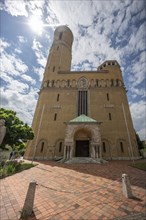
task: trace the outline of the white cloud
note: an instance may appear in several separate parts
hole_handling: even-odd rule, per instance
[[[36,83],[36,80],[29,76],[25,74],[21,75],[21,78],[30,83],[33,85],[37,84]]]
[[[1,71],[2,73],[4,78],[3,78],[4,80],[6,75],[15,76],[19,76],[19,75],[28,71],[28,67],[16,54],[12,53],[6,51],[9,46],[10,48],[10,44],[6,41],[3,39],[1,39],[1,58],[0,56]],[[19,49],[15,48],[15,50],[14,51],[19,54],[22,51]]]
[[[14,75],[17,76],[21,74],[19,73],[23,73],[27,72],[28,68],[26,64],[20,59],[13,54],[11,55],[5,52],[3,52],[0,60],[1,64],[1,71],[6,74],[14,76]]]
[[[34,67],[33,70],[39,77],[39,80],[42,81],[44,72],[45,69],[41,67],[38,68]]]
[[[141,24],[139,28],[140,29],[137,29],[136,33],[134,33],[132,34],[130,39],[129,42],[128,48],[132,48],[131,49],[130,51],[132,52],[137,51],[141,50],[140,51],[144,49],[146,45],[145,44],[145,36],[146,22],[142,24]]]
[[[26,1],[26,6],[30,14],[32,14],[38,16],[43,16],[43,9],[45,1],[44,0],[38,1],[39,0],[35,0],[31,1]]]
[[[24,83],[20,82],[22,81],[14,80],[14,79],[9,83],[10,84],[6,86],[10,89],[8,90],[15,91],[17,87],[17,93],[26,94],[28,92],[29,88],[28,84]]]
[[[33,49],[36,51],[40,51],[41,47],[42,49],[42,44],[41,46],[40,42],[36,41],[36,39],[34,39],[33,42],[32,50]]]
[[[8,13],[13,16],[23,16],[28,17],[28,15],[29,13],[37,15],[41,15],[42,17],[43,13],[43,9],[45,1],[43,0],[38,1],[38,0],[29,1],[21,0],[6,0],[2,3],[1,1],[0,5],[0,9],[3,10],[4,10]]]
[[[2,48],[1,61],[1,77],[5,82],[5,86],[1,83],[1,107],[3,107],[7,109],[11,109],[17,112],[19,117],[25,122],[26,122],[31,125],[32,117],[32,116],[34,112],[34,108],[36,104],[36,100],[37,94],[38,89],[33,88],[32,90],[31,85],[35,85],[36,83],[35,79],[25,73],[28,71],[28,66],[14,53],[7,52],[7,48],[9,48],[10,44],[3,39],[1,41]],[[17,52],[17,47],[14,51],[15,53],[19,52],[19,50]]]
[[[11,46],[10,45],[10,44],[3,39],[1,37],[0,40],[1,54],[2,54],[5,49]]]
[[[20,1],[16,0],[5,0],[3,4],[2,2],[0,8],[6,11],[13,16],[26,16],[27,18],[28,14],[28,13],[26,9],[25,1],[23,0]]]
[[[138,54],[131,64],[132,65],[129,65],[126,71],[127,71],[128,75],[128,81],[129,87],[132,93],[135,92],[134,95],[134,96],[139,94],[140,96],[140,93],[143,98],[144,94],[144,89],[146,88],[143,88],[139,89],[139,93],[138,90],[137,86],[138,86],[145,81],[145,76],[146,62],[145,64],[146,51],[144,51],[140,53],[140,55]]]
[[[131,95],[133,98],[137,98],[135,97],[140,96],[142,98],[144,98],[146,95],[146,93],[145,88],[136,88],[132,86],[130,90],[131,91]]]
[[[15,85],[16,86],[19,84],[15,82],[13,84],[13,89],[9,88],[8,89],[2,88],[1,91],[1,107],[8,109],[9,109],[13,110],[17,112],[17,116],[26,123],[27,123],[30,125],[31,125],[32,119],[34,112],[34,108],[36,105],[37,99],[35,98],[39,95],[37,95],[37,91],[38,90],[30,88],[32,89],[26,94],[23,94],[19,93],[19,91],[15,89]]]
[[[20,43],[26,43],[27,41],[27,39],[23,36],[17,36],[18,39]]]
[[[38,40],[37,42],[35,38],[33,41],[32,49],[34,50],[35,56],[36,54],[38,64],[40,64],[43,68],[46,64],[46,61],[47,57],[45,57],[42,51],[42,47],[43,47]]]
[[[17,48],[13,51],[15,51],[15,53],[21,54],[23,52],[18,48]]]
[[[130,108],[133,120],[134,126],[137,132],[142,140],[146,140],[146,119],[145,121],[146,117],[146,104],[145,102],[141,100],[141,101],[135,103],[131,103],[130,106]]]

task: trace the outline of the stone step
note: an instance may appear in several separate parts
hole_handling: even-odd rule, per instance
[[[99,158],[100,159],[95,159],[88,157],[74,157],[66,161],[65,162],[65,163],[70,164],[85,163],[98,163],[99,164],[107,162],[107,161],[104,160]]]

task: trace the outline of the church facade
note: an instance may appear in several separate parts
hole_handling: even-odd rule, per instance
[[[107,60],[98,67],[96,71],[71,71],[72,46],[73,40],[73,35],[70,29],[66,26],[58,26],[54,33],[54,39],[49,54],[46,66],[37,104],[32,124],[32,127],[35,135],[34,139],[28,142],[25,157],[27,159],[35,159],[48,160],[62,157],[66,160],[76,157],[102,158],[106,160],[120,160],[135,159],[139,158],[139,153],[137,143],[130,112],[125,88],[119,63],[115,60]]]

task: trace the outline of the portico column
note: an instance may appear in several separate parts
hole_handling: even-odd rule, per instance
[[[95,157],[95,147],[93,143],[91,141],[90,146],[90,157],[94,159]]]
[[[70,160],[73,156],[73,145],[71,145],[70,148]]]
[[[97,158],[96,157],[96,147],[94,143],[93,148],[93,159]]]
[[[102,159],[102,149],[101,142],[99,147],[100,155],[100,159]]]
[[[67,159],[70,159],[70,146],[67,146]]]
[[[64,154],[63,158],[66,159],[66,144],[64,147]]]
[[[99,146],[95,145],[95,157],[98,158],[98,147]]]

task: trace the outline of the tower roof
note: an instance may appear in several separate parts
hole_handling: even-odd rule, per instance
[[[59,40],[59,42],[63,42],[67,43],[71,48],[73,41],[73,34],[69,27],[65,26],[67,25],[62,25],[57,27],[56,28],[54,34],[54,40],[58,42]]]
[[[65,25],[59,25],[61,26],[57,26],[55,31],[60,31],[58,32],[63,31],[70,31],[72,33],[71,29],[69,27]]]

